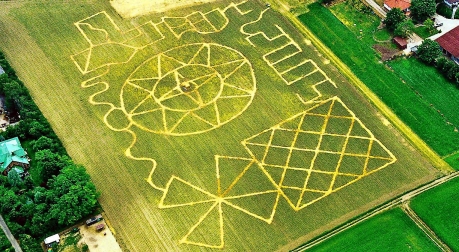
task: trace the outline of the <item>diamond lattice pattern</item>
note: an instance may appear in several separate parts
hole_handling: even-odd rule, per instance
[[[396,161],[394,155],[383,145],[339,98],[334,97],[273,127],[247,139],[243,142],[251,154],[261,165],[272,181],[278,188],[293,208],[298,210],[370,174],[383,168]]]

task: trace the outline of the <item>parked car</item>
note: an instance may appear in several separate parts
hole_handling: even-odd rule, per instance
[[[103,220],[102,215],[99,214],[99,215],[93,217],[87,220],[86,223],[87,226],[90,226],[102,220],[102,218]]]

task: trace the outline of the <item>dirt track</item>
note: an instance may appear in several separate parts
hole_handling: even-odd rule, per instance
[[[338,68],[341,73],[365,95],[371,102],[410,142],[424,156],[438,169],[446,173],[450,174],[433,181],[415,190],[408,192],[397,198],[385,204],[380,206],[360,217],[308,243],[294,249],[291,251],[303,251],[316,245],[370,218],[371,217],[409,200],[415,196],[423,192],[439,185],[456,177],[459,177],[459,172],[452,173],[452,168],[443,160],[418,136],[396,116],[394,112],[381,101],[348,67],[305,26],[288,10],[288,5],[280,1],[266,0],[271,4],[273,8],[280,12],[283,16],[289,19],[292,23],[306,38],[311,40],[315,47]]]
[[[292,250],[290,251],[304,251],[350,228],[378,214],[396,206],[401,204],[426,191],[442,184],[446,182],[459,176],[459,170],[446,176],[442,177],[427,184],[423,186],[398,197],[387,203],[378,207],[357,219],[353,220],[338,228],[314,240]],[[447,247],[446,245],[441,247],[443,248]],[[446,249],[442,251],[451,251]],[[432,239],[431,235],[428,237]],[[436,241],[433,242],[438,245]]]

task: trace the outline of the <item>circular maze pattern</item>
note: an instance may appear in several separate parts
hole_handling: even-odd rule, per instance
[[[147,131],[171,135],[185,135],[201,133],[218,127],[230,121],[242,113],[250,104],[253,99],[256,89],[256,82],[253,70],[250,63],[240,52],[225,46],[209,43],[200,43],[198,44],[190,44],[174,48],[150,58],[134,70],[124,84],[121,93],[121,108],[133,125]]]

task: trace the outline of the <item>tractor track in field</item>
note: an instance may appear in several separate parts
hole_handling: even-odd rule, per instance
[[[323,235],[318,238],[307,243],[292,250],[292,252],[303,251],[313,247],[354,226],[378,214],[397,206],[404,204],[414,197],[428,190],[440,185],[457,177],[459,177],[459,171],[458,171],[445,176],[444,176],[416,189],[406,193],[386,203],[347,223]],[[428,226],[424,224],[423,226],[429,229],[430,232],[420,227],[433,242],[443,251],[451,251],[446,244],[443,243]],[[402,207],[405,213],[411,218],[413,217]],[[417,219],[423,223],[421,219],[418,216]],[[414,222],[419,226],[418,220]]]

